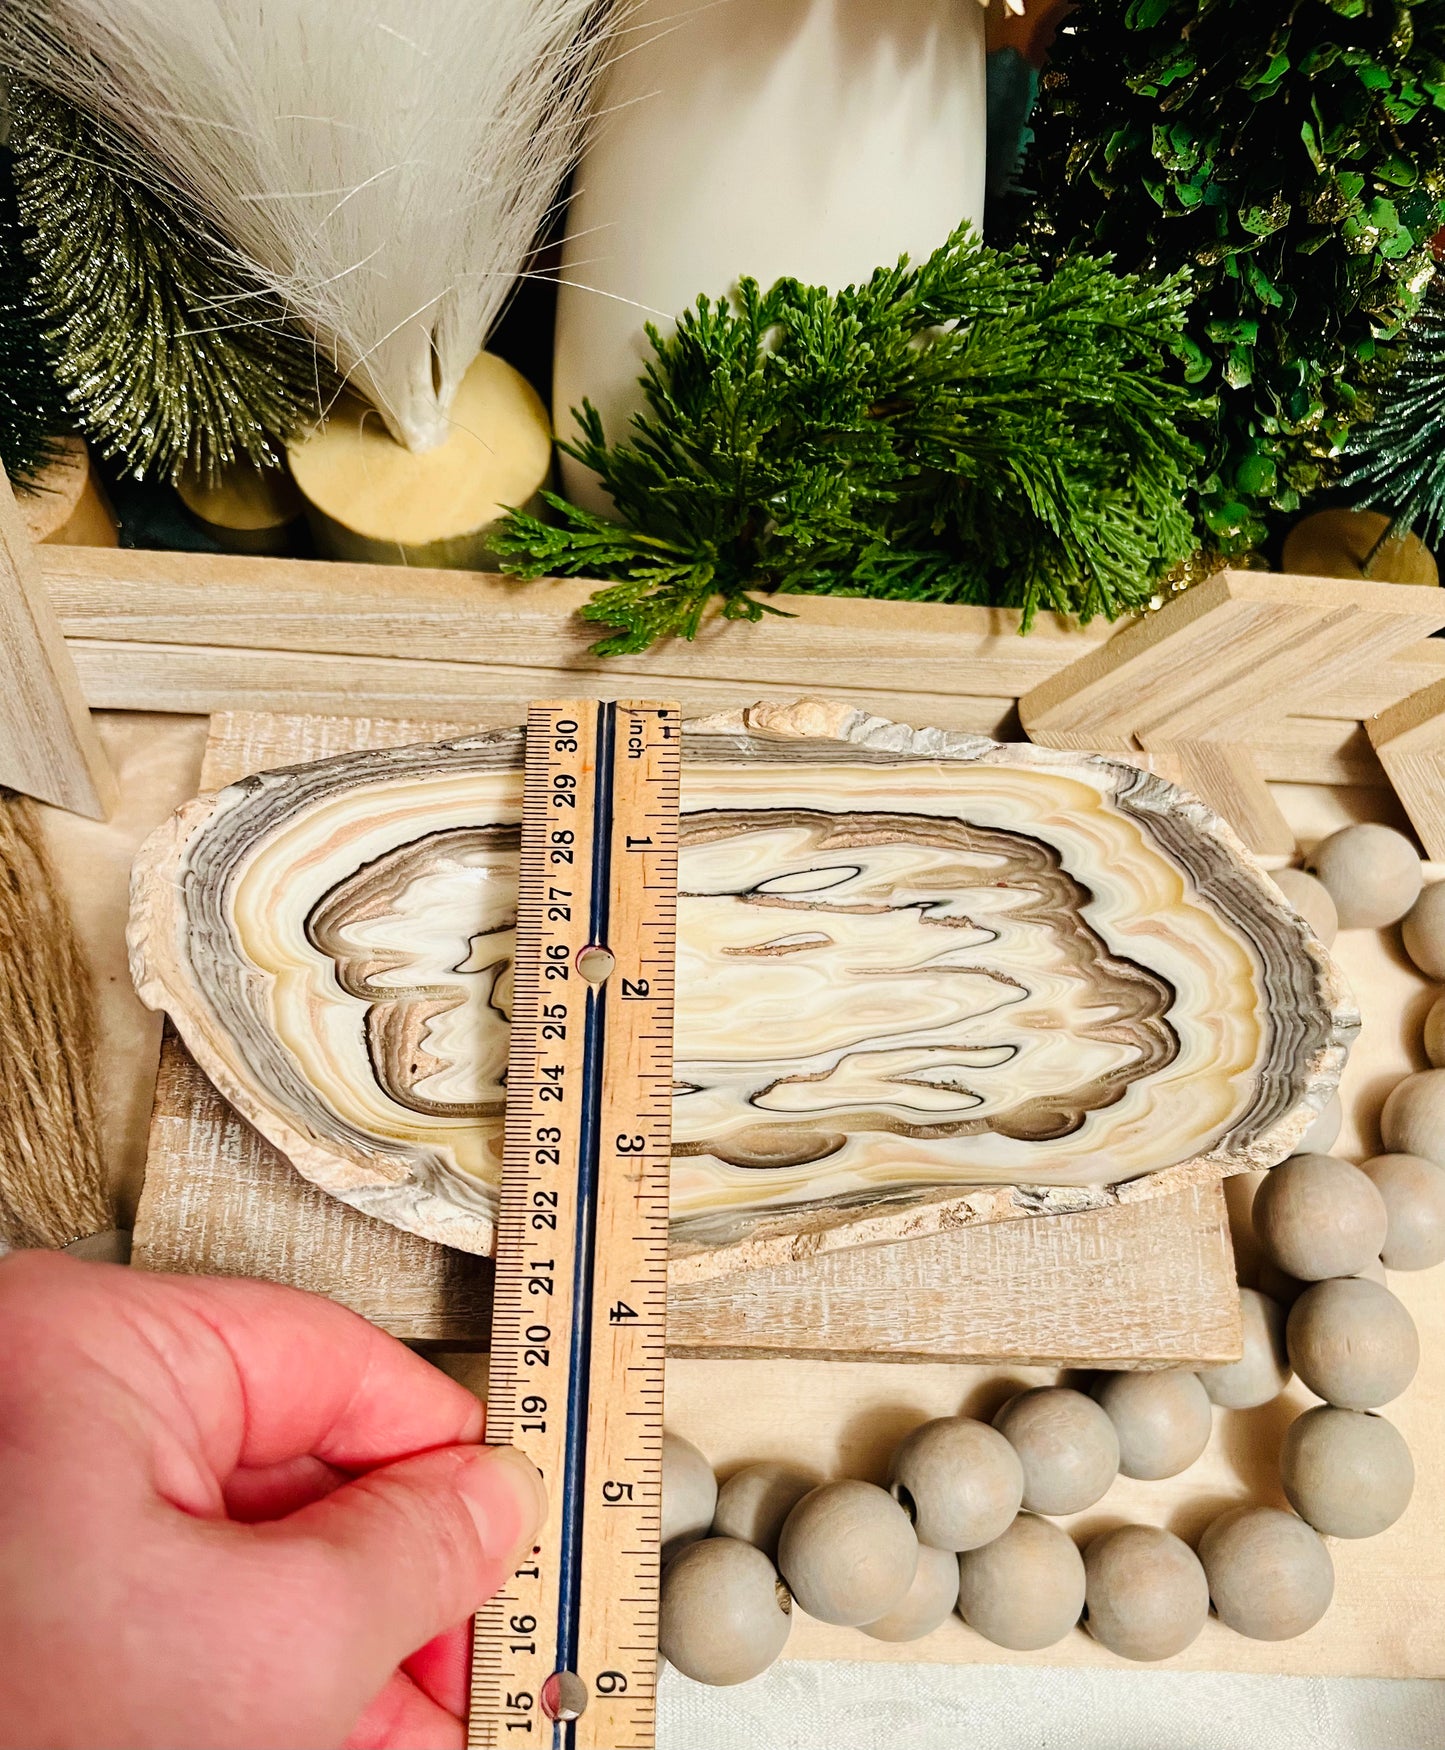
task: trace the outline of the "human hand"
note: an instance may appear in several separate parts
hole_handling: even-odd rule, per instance
[[[360,1318],[322,1298],[258,1282],[167,1277],[31,1251],[0,1259],[0,1746],[24,1750],[224,1750],[301,1750],[345,1744],[355,1750],[453,1750],[464,1743],[468,1616],[512,1573],[546,1511],[541,1478],[515,1450],[479,1447],[484,1413],[471,1394]]]

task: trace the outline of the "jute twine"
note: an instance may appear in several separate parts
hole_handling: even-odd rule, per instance
[[[0,788],[0,1237],[13,1247],[58,1247],[114,1225],[100,1150],[91,1078],[94,1038],[93,1007],[87,974],[68,911],[45,852],[37,807],[26,798]]]

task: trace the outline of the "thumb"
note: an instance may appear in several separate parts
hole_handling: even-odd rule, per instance
[[[461,1446],[434,1450],[372,1471],[273,1525],[275,1533],[288,1542],[298,1540],[320,1556],[322,1598],[315,1601],[345,1645],[349,1662],[377,1688],[401,1661],[442,1632],[459,1624],[506,1582],[531,1546],[548,1507],[541,1475],[521,1453],[510,1447]]]

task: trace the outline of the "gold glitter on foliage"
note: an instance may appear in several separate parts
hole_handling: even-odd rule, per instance
[[[1177,597],[1225,569],[1244,570],[1264,570],[1268,568],[1262,555],[1252,550],[1244,555],[1226,556],[1216,550],[1196,549],[1189,557],[1179,563],[1160,580],[1156,592],[1145,605],[1144,612],[1155,612]]]
[[[115,148],[88,118],[45,91],[17,82],[10,90],[15,189],[35,274],[29,291],[56,374],[84,429],[106,455],[120,458],[136,476],[173,480],[183,471],[211,478],[222,465],[241,460],[276,466],[286,438],[319,412],[333,381],[306,340],[287,326],[273,298],[244,283],[215,246],[200,239],[160,197],[117,164]]]

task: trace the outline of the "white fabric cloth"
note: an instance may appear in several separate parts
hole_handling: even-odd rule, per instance
[[[1445,1744],[1445,1683],[1380,1679],[1302,1678],[1214,1673],[961,1667],[915,1664],[782,1662],[754,1682],[728,1689],[705,1689],[666,1669],[659,1688],[658,1750],[1133,1750],[1440,1750]]]

